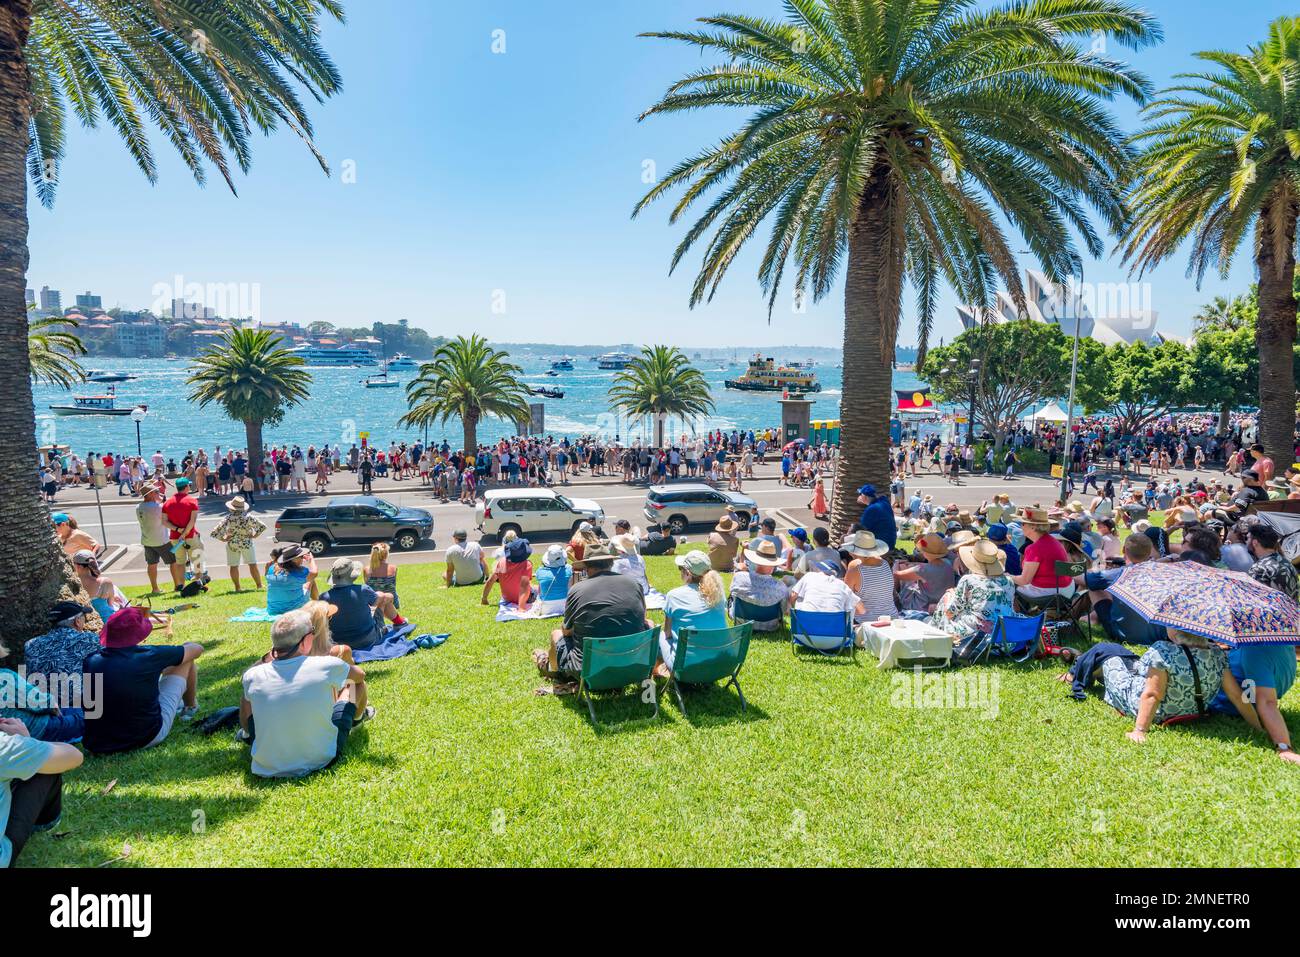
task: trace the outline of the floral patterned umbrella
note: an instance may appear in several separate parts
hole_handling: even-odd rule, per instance
[[[1233,646],[1287,644],[1300,644],[1300,606],[1286,595],[1243,574],[1214,569],[1195,562],[1146,562],[1127,567],[1109,592],[1153,623],[1172,627]]]

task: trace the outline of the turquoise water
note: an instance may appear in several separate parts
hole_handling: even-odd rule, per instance
[[[390,440],[414,439],[417,432],[398,428],[397,421],[406,409],[404,388],[365,390],[361,380],[376,369],[312,368],[311,399],[288,411],[282,424],[265,428],[267,443],[340,444],[345,450],[366,431],[371,443],[386,447]],[[242,448],[245,444],[243,427],[212,407],[204,411],[187,401],[187,360],[98,359],[87,363],[89,368],[136,373],[139,379],[116,385],[119,408],[146,402],[150,410],[140,429],[145,454],[160,448],[165,455],[178,457],[196,447]],[[511,358],[523,367],[528,385],[564,390],[564,400],[534,398],[546,408],[546,434],[574,437],[598,432],[623,439],[654,435],[651,422],[624,418],[613,412],[607,393],[617,373],[599,370],[584,358],[574,360],[575,371],[547,377],[552,355],[515,354]],[[68,403],[71,393],[48,385],[35,386],[37,444],[65,444],[82,454],[89,450],[135,452],[135,425],[129,416],[52,416],[47,406]],[[715,413],[694,423],[694,430],[777,427],[780,422],[779,395],[727,391],[722,382],[743,373],[743,367],[719,371],[718,364],[701,361],[700,365],[714,388]],[[813,419],[837,419],[842,371],[828,364],[816,369],[823,391],[813,396]],[[430,427],[429,438],[460,447],[462,434],[458,420],[441,427]],[[491,419],[479,426],[480,441],[515,434],[513,426]],[[895,388],[912,389],[919,382],[912,373],[897,372]],[[670,422],[667,435],[691,434],[691,423]],[[73,390],[77,394],[95,394],[107,387],[91,383]],[[394,374],[404,385],[417,374],[413,370]]]

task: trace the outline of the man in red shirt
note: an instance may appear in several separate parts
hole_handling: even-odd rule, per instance
[[[197,500],[187,492],[190,485],[189,479],[181,478],[175,482],[175,494],[163,503],[162,508],[165,523],[170,531],[170,539],[174,542],[182,538],[191,539],[197,535],[196,524],[199,508]]]
[[[1029,544],[1025,549],[1021,574],[1012,578],[1018,592],[1022,597],[1034,599],[1056,594],[1058,587],[1062,596],[1068,598],[1073,596],[1076,583],[1068,576],[1056,576],[1056,563],[1070,561],[1064,546],[1050,534],[1051,524],[1047,511],[1039,508],[1024,508],[1016,517],[1020,522]]]

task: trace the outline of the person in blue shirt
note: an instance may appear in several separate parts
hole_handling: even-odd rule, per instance
[[[660,639],[660,651],[664,665],[670,667],[675,659],[677,636],[687,629],[703,631],[727,628],[725,588],[721,576],[713,569],[707,551],[691,551],[674,558],[681,573],[682,585],[668,592],[665,598],[664,615],[665,619]]]
[[[1229,667],[1248,700],[1253,705],[1263,730],[1269,734],[1276,746],[1285,744],[1288,751],[1291,743],[1286,723],[1279,709],[1279,702],[1295,681],[1297,669],[1294,645],[1253,645],[1231,649],[1229,653]],[[1238,710],[1221,689],[1209,706],[1212,712],[1240,717]]]
[[[309,551],[299,545],[290,545],[272,556],[266,570],[267,608],[268,614],[277,615],[299,608],[306,603],[317,574],[314,558]]]
[[[541,565],[535,572],[539,592],[538,597],[542,614],[561,614],[572,582],[572,570],[568,563],[564,547],[557,544],[549,547],[545,554]]]
[[[864,509],[858,523],[863,530],[871,531],[878,540],[888,544],[891,550],[896,546],[897,526],[892,506],[888,500],[879,496],[874,486],[869,483],[858,489],[858,503],[863,505]]]
[[[1022,557],[1019,551],[1011,542],[1008,527],[1004,524],[996,523],[987,528],[987,538],[1001,549],[1005,556],[1005,563],[1006,573],[1012,577],[1022,573]]]
[[[12,866],[33,832],[50,830],[57,825],[61,815],[62,774],[81,766],[83,753],[71,744],[47,742],[32,738],[22,721],[4,717],[0,722],[0,870]]]

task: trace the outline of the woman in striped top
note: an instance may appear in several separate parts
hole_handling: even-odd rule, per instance
[[[856,533],[843,547],[854,557],[845,574],[844,582],[858,595],[864,613],[855,616],[857,621],[874,621],[878,619],[900,617],[894,593],[894,578],[891,565],[884,559],[890,548],[886,543],[878,541],[872,532],[863,530]]]

